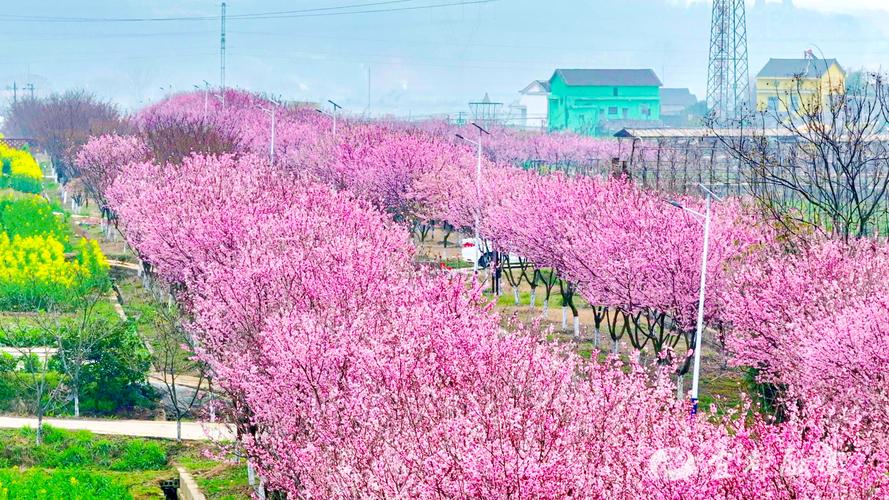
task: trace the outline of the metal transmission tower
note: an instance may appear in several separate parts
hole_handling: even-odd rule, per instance
[[[714,0],[712,14],[708,77],[707,102],[709,108],[717,120],[722,122],[740,119],[749,96],[749,75],[745,7],[745,0]]]

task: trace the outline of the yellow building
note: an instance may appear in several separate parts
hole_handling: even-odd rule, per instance
[[[836,59],[826,59],[806,58],[804,59],[771,59],[759,73],[756,78],[756,96],[757,110],[785,113],[793,109],[798,115],[801,111],[823,109],[828,105],[830,94],[845,93],[845,72]]]

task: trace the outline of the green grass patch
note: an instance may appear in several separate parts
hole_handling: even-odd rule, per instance
[[[45,425],[43,433],[43,444],[35,445],[36,431],[30,428],[0,431],[0,440],[3,444],[0,454],[0,467],[33,467],[50,469],[63,468],[88,468],[112,471],[162,470],[169,469],[169,458],[174,449],[174,444],[164,441],[110,436],[106,437],[99,437],[87,431],[68,431]]]
[[[247,469],[244,461],[237,463],[230,462],[222,463],[202,457],[199,449],[190,449],[176,459],[177,463],[189,471],[202,491],[209,500],[238,500],[250,498],[251,490],[247,483]]]
[[[177,476],[172,463],[180,464],[193,475],[200,489],[210,499],[240,500],[250,498],[245,462],[218,461],[205,457],[205,449],[211,445],[195,443],[178,444],[173,441],[97,435],[87,431],[70,431],[44,426],[44,444],[35,446],[35,430],[28,428],[0,431],[0,483],[10,491],[5,498],[0,490],[0,500],[32,498],[44,499],[130,498],[141,499],[163,499],[160,482]],[[59,490],[56,486],[71,485],[72,476],[76,482],[93,485],[84,496],[80,496],[80,490],[75,487]],[[21,474],[34,478],[13,486],[6,478]],[[118,496],[89,496],[91,490],[103,495],[106,489]],[[44,484],[45,493],[34,485]]]

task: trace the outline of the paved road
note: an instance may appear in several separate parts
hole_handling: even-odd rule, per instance
[[[176,439],[176,423],[171,421],[131,420],[98,420],[76,419],[51,419],[45,418],[43,422],[54,427],[71,430],[86,430],[99,434],[171,439]],[[182,422],[182,436],[184,440],[199,441],[212,440],[231,440],[235,436],[233,431],[228,425],[190,422]],[[37,418],[0,416],[0,428],[9,428],[36,427]]]
[[[42,361],[56,354],[58,350],[57,348],[39,346],[41,347],[24,347],[20,348],[16,347],[0,347],[0,353],[5,353],[17,358],[32,354],[38,357]]]

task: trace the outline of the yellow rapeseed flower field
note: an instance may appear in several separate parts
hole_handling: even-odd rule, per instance
[[[24,177],[36,180],[40,180],[43,174],[39,165],[33,157],[28,151],[12,148],[0,143],[0,162],[2,162],[5,171],[8,165],[8,172],[4,171],[5,175]]]

